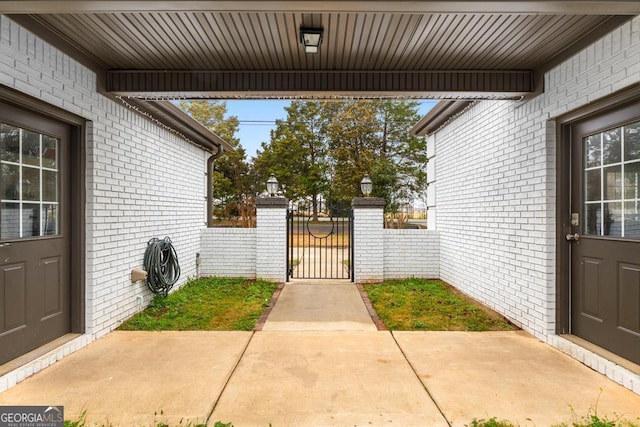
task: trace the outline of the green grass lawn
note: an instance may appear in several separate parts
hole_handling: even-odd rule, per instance
[[[268,305],[277,286],[275,283],[237,278],[204,278],[197,280],[190,281],[181,288],[166,297],[157,294],[148,307],[121,325],[119,330],[205,330],[209,331],[220,330],[252,330],[261,314]]]
[[[363,286],[376,312],[388,329],[394,330],[482,331],[511,330],[517,329],[498,314],[459,292],[446,283],[439,280],[411,279],[405,279],[388,281],[381,284],[372,284]]]

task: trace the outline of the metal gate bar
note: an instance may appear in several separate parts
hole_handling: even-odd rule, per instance
[[[322,216],[323,220],[313,221],[313,215],[309,212],[292,206],[287,212],[287,280],[292,278],[309,279],[353,279],[353,247],[352,242],[353,218],[352,209],[338,210],[328,210],[325,214],[329,216]]]

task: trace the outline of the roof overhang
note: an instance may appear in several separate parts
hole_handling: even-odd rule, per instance
[[[319,13],[333,11],[346,12],[421,13],[500,13],[504,12],[538,14],[542,13],[553,14],[624,14],[635,15],[640,14],[640,6],[638,0],[624,1],[609,0],[605,1],[548,1],[542,0],[480,1],[458,0],[438,1],[376,0],[372,1],[362,0],[357,1],[345,0],[281,0],[277,1],[249,0],[215,1],[205,0],[29,0],[0,0],[0,13],[98,13],[121,12],[151,12],[216,11],[280,12],[299,11]]]
[[[196,145],[215,154],[231,151],[234,151],[234,148],[217,135],[192,118],[182,110],[169,101],[145,101],[133,98],[117,97],[126,106],[148,117],[163,127]]]
[[[0,12],[95,71],[102,93],[142,99],[195,98],[235,99],[272,98],[304,99],[308,98],[513,99],[541,92],[544,72],[640,13],[640,1],[433,1],[429,0],[363,1],[238,0],[232,1],[184,0],[0,0]],[[299,28],[323,28],[323,43],[317,55],[306,55],[299,39]]]
[[[459,114],[467,108],[473,101],[463,101],[445,100],[439,102],[413,127],[410,131],[410,135],[423,136],[427,136],[436,131],[447,124],[451,119]]]

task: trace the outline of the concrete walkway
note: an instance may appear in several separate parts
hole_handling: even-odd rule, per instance
[[[297,280],[291,284],[285,285],[263,328],[263,331],[281,330],[300,331],[328,330],[333,331],[353,330],[358,331],[368,330],[373,331],[377,330],[369,314],[355,285],[346,280],[323,280],[322,284],[309,280]]]
[[[573,420],[572,408],[577,416],[590,415],[597,407],[597,414],[640,422],[640,397],[523,332],[399,332],[377,331],[370,320],[363,317],[363,300],[353,297],[354,284],[286,284],[262,331],[252,332],[114,332],[0,394],[0,405],[64,405],[66,418],[74,420],[84,410],[90,423],[113,425],[184,425],[200,423],[231,422],[236,426],[341,426],[345,425],[465,426],[475,419],[497,417],[524,426],[544,426]]]

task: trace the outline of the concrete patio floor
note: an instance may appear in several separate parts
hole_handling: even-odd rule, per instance
[[[378,331],[361,318],[363,303],[348,296],[349,291],[358,292],[352,284],[335,292],[344,292],[358,321],[352,322],[343,305],[336,314],[350,325],[350,330],[327,330],[320,318],[330,316],[331,306],[320,312],[311,310],[308,323],[301,316],[312,297],[320,305],[332,300],[318,297],[323,288],[287,284],[261,332],[113,332],[40,372],[0,395],[0,405],[65,405],[65,419],[75,420],[84,410],[90,423],[110,425],[184,425],[200,423],[231,422],[236,426],[322,426],[337,425],[465,426],[475,419],[497,417],[524,426],[542,426],[572,421],[572,407],[578,417],[596,409],[599,415],[640,422],[640,397],[524,332],[398,332]],[[295,321],[289,322],[284,314],[288,312]]]

